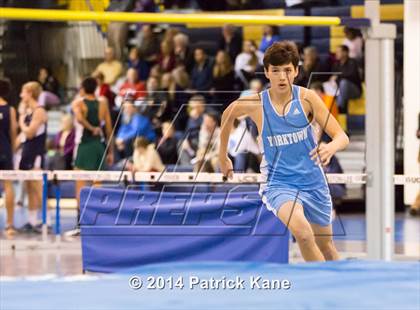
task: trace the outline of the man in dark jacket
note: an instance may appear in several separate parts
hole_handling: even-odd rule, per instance
[[[348,46],[342,45],[337,48],[336,55],[337,63],[333,67],[333,72],[338,72],[338,74],[331,77],[331,79],[336,81],[339,89],[339,93],[337,98],[337,102],[339,109],[341,113],[346,113],[347,109],[348,101],[351,99],[356,99],[360,97],[362,93],[362,88],[361,81],[356,60],[349,57],[349,51]]]
[[[212,85],[213,74],[212,73],[213,67],[213,63],[206,54],[202,48],[195,48],[194,54],[195,64],[191,73],[191,87],[194,93],[200,93],[205,96],[208,96],[208,92]]]

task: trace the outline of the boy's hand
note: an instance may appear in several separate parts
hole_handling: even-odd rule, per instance
[[[114,162],[114,156],[112,152],[109,152],[106,157],[106,161],[108,166],[112,166]]]
[[[92,131],[92,135],[96,136],[100,136],[102,133],[102,131],[100,127],[94,127]]]
[[[310,153],[311,159],[314,160],[317,165],[321,163],[324,166],[328,165],[330,161],[332,156],[336,153],[336,151],[334,147],[331,143],[325,144],[327,143],[321,143],[321,144],[313,149]]]
[[[224,180],[233,178],[233,165],[231,160],[226,156],[219,156],[220,165],[221,173],[223,174],[224,178]]]

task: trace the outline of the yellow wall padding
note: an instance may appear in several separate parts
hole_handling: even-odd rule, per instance
[[[263,27],[265,26],[244,26],[243,29],[243,36],[244,40],[251,40],[255,41],[256,44],[259,45],[259,43],[262,39],[263,33]]]
[[[349,100],[348,105],[348,114],[351,115],[365,115],[366,109],[365,110],[366,105],[365,94],[365,84],[362,84],[362,95],[361,97],[357,99],[353,99]]]
[[[330,52],[335,53],[338,46],[342,45],[343,43],[344,38],[335,38],[331,37],[330,40]]]
[[[89,11],[92,9],[86,4],[88,3],[84,0],[68,0],[69,2],[69,10],[80,11]],[[99,11],[97,12],[105,11],[109,4],[110,0],[90,0],[90,4],[92,7],[94,11]],[[105,32],[107,31],[108,22],[98,22],[102,31]]]
[[[70,10],[83,11],[89,11],[90,9],[85,0],[69,0],[69,8]],[[108,7],[110,0],[90,0],[90,2],[95,12],[96,11],[103,11]]]
[[[339,114],[337,120],[340,125],[341,128],[345,131],[347,131],[347,115],[345,114]]]
[[[403,4],[389,4],[387,5],[381,5],[380,8],[380,13],[381,21],[390,21],[401,20],[401,22],[404,18],[404,8]],[[364,7],[365,6],[362,5],[358,6],[351,6],[351,17],[354,18],[363,18],[365,17],[364,12]]]
[[[344,30],[344,26],[331,26],[330,29],[330,37],[333,38],[343,38],[345,37]]]
[[[58,0],[57,3],[59,6],[64,6],[68,7],[69,5],[69,0]]]

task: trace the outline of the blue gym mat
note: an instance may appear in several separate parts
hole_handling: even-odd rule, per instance
[[[420,309],[420,262],[395,262],[391,263],[359,261],[338,261],[340,262],[313,263],[290,265],[231,262],[227,263],[176,263],[149,265],[134,269],[122,274],[63,277],[50,276],[21,278],[2,278],[0,285],[0,309],[16,309],[148,309],[282,309]],[[239,284],[233,289],[211,289],[206,287],[212,279],[243,280],[243,289]],[[290,289],[264,289],[262,285],[270,280],[290,280]],[[129,287],[129,278],[138,275],[143,281],[143,285],[138,291]],[[155,289],[147,289],[149,275],[153,276]],[[184,288],[180,288],[181,283],[176,280],[183,279]],[[162,276],[163,282],[157,278]],[[198,284],[193,281],[203,281]],[[131,284],[136,286],[138,281]],[[252,276],[255,281],[251,283]],[[164,288],[158,289],[159,285]]]

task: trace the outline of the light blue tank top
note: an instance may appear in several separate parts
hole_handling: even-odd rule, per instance
[[[263,108],[263,127],[262,131],[263,157],[260,168],[261,172],[266,178],[267,182],[266,186],[285,187],[300,189],[313,189],[327,186],[326,178],[321,166],[312,161],[309,154],[311,150],[315,148],[316,144],[312,128],[303,109],[299,95],[300,87],[293,85],[293,100],[285,107],[285,112],[281,116],[272,105],[268,89],[262,92],[261,97]]]

